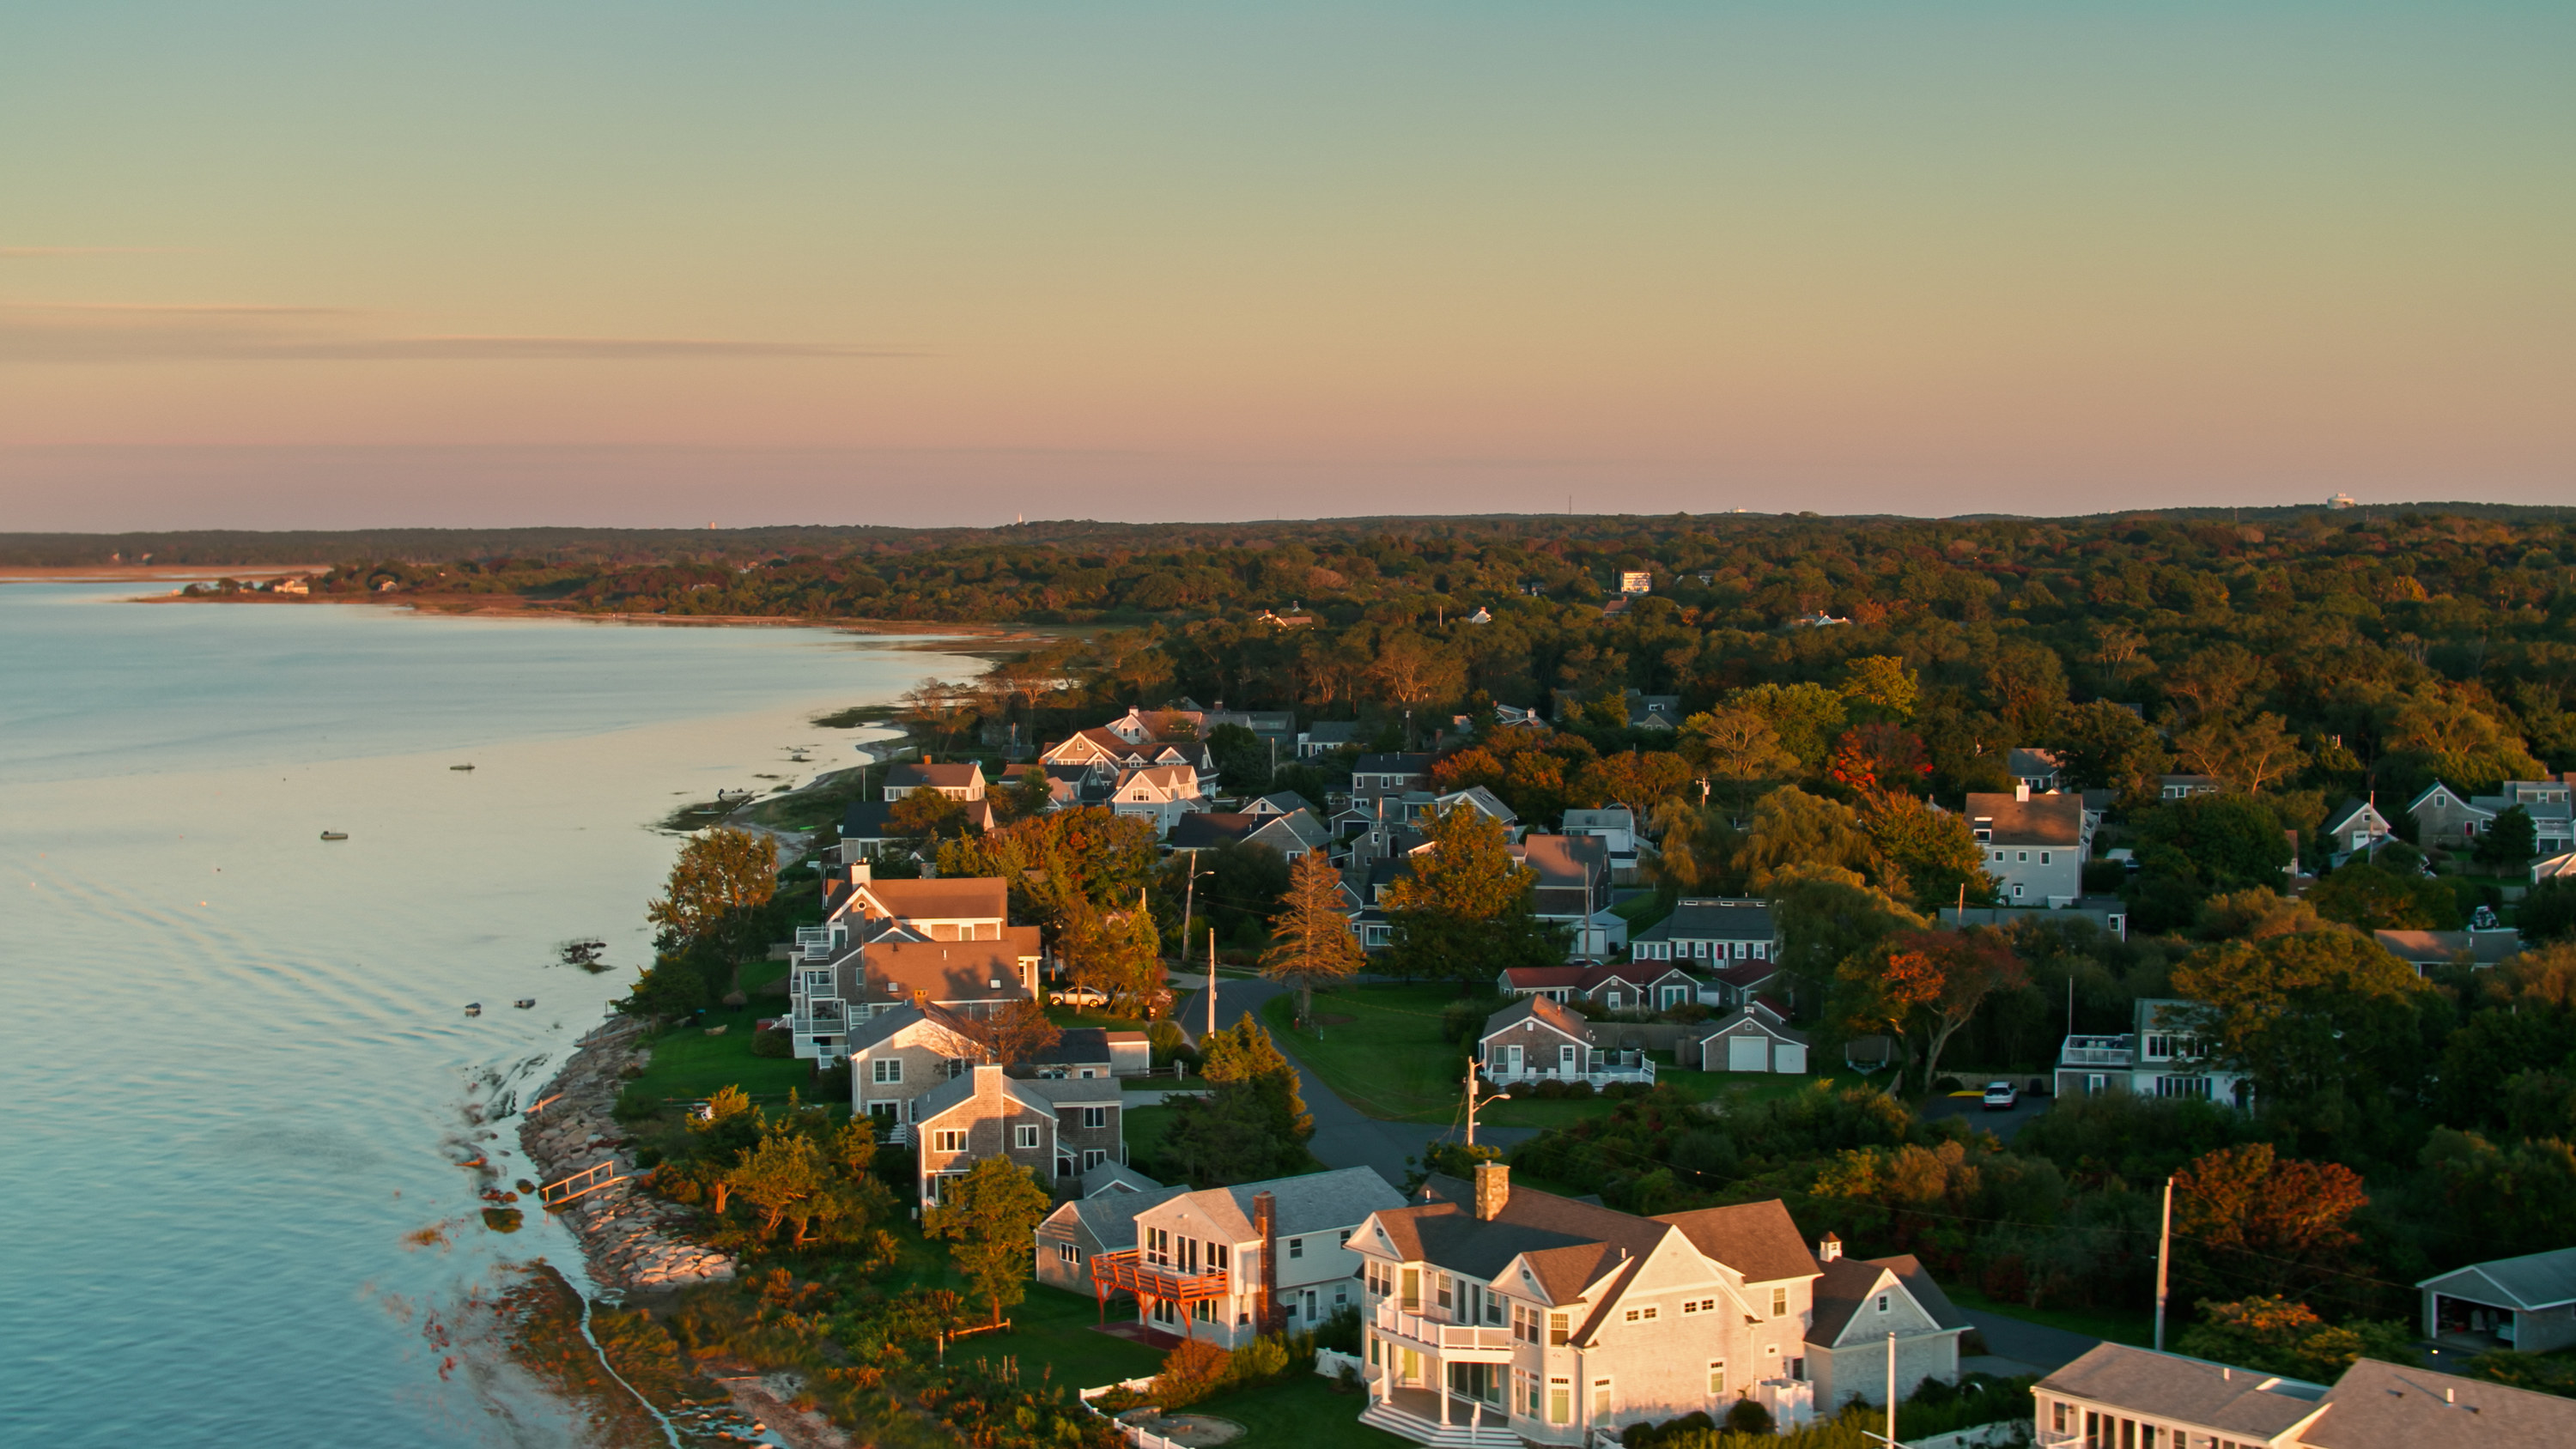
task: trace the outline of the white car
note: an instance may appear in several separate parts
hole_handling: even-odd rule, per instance
[[[1983,1105],[1986,1110],[2011,1110],[2018,1104],[2018,1088],[2008,1081],[1996,1081],[1987,1084],[1983,1092]]]
[[[1082,1007],[1105,1007],[1109,1001],[1105,993],[1096,988],[1081,986],[1073,986],[1051,992],[1049,1000],[1054,1004]]]

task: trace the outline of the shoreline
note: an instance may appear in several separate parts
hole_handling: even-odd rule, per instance
[[[876,636],[956,636],[1035,644],[1089,630],[1087,625],[1035,625],[970,621],[887,619],[858,616],[750,615],[674,615],[658,613],[584,611],[511,595],[406,593],[343,596],[258,593],[195,595],[175,593],[134,597],[135,603],[292,606],[351,605],[394,608],[443,617],[538,618],[675,627],[744,627],[813,628]],[[0,582],[117,582],[128,576],[66,571],[65,575],[21,578],[0,572]],[[133,576],[137,579],[204,579],[205,570]],[[292,574],[296,570],[274,570],[244,577]]]

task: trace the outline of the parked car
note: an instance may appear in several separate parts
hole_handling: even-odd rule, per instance
[[[1050,1000],[1053,1004],[1083,1007],[1105,1007],[1108,1003],[1108,996],[1098,989],[1085,986],[1072,986],[1050,992]]]
[[[1996,1081],[1988,1084],[1983,1091],[1983,1105],[1986,1110],[2010,1110],[2017,1106],[2019,1095],[2018,1089],[2009,1081]]]

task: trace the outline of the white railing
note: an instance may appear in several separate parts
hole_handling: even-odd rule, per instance
[[[1650,1084],[1656,1080],[1657,1064],[1645,1052],[1633,1050],[1594,1052],[1595,1060],[1584,1070],[1570,1071],[1551,1065],[1526,1065],[1517,1072],[1489,1066],[1486,1076],[1499,1085],[1553,1081],[1583,1081],[1595,1086],[1617,1083],[1640,1082]]]
[[[2062,1046],[2061,1065],[2087,1065],[2128,1066],[2135,1060],[2135,1043],[2131,1037],[2068,1037]]]
[[[841,1034],[848,1029],[851,1018],[837,1013],[831,1014],[794,1013],[791,1017],[791,1029],[795,1034],[808,1035],[820,1033]]]
[[[819,961],[827,958],[833,952],[835,932],[829,925],[816,926],[798,926],[795,931],[796,954],[805,961]]]
[[[1375,1324],[1380,1331],[1444,1352],[1473,1351],[1512,1351],[1515,1344],[1508,1326],[1481,1326],[1449,1323],[1406,1312],[1391,1303],[1381,1303],[1375,1313]]]

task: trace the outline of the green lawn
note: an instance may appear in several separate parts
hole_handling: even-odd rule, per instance
[[[1408,1441],[1359,1422],[1359,1415],[1367,1406],[1365,1395],[1339,1393],[1322,1375],[1295,1371],[1268,1385],[1219,1395],[1190,1407],[1190,1412],[1207,1413],[1243,1424],[1248,1432],[1228,1449],[1401,1449]]]
[[[810,1060],[758,1058],[750,1052],[754,1021],[779,1014],[780,1006],[774,1002],[737,1009],[713,1009],[704,1014],[705,1025],[726,1027],[724,1035],[710,1038],[699,1026],[673,1028],[654,1040],[648,1071],[629,1089],[648,1099],[704,1100],[721,1087],[734,1084],[751,1095],[783,1094],[791,1088],[811,1094],[815,1072]]]
[[[1997,1314],[2071,1332],[2140,1347],[2150,1346],[2153,1339],[2152,1315],[2093,1309],[2035,1309],[1992,1299],[1973,1288],[1954,1282],[1943,1285],[1947,1294],[1958,1306]]]
[[[1316,995],[1315,1011],[1325,1023],[1317,1032],[1294,1029],[1294,998],[1284,994],[1263,1004],[1266,1025],[1312,1073],[1348,1102],[1374,1118],[1415,1121],[1445,1121],[1454,1116],[1463,1096],[1464,1051],[1440,1040],[1439,1012],[1449,1002],[1460,998],[1455,985],[1359,985]]]
[[[1152,1176],[1158,1176],[1150,1165],[1177,1109],[1171,1106],[1129,1106],[1124,1113],[1123,1135],[1128,1151],[1130,1165]]]
[[[998,1369],[1003,1359],[1016,1356],[1024,1382],[1034,1382],[1042,1373],[1080,1390],[1153,1374],[1160,1368],[1162,1353],[1142,1344],[1095,1331],[1102,1313],[1095,1299],[1032,1282],[1024,1302],[1006,1313],[1013,1325],[1008,1331],[977,1336],[951,1345],[947,1353],[952,1364],[991,1363]],[[1136,1311],[1132,1300],[1110,1304],[1110,1321],[1132,1320]]]
[[[1110,1016],[1104,1008],[1081,1008],[1065,1005],[1050,1005],[1044,1009],[1048,1019],[1060,1027],[1077,1027],[1143,1031],[1151,1024],[1143,1020]]]

